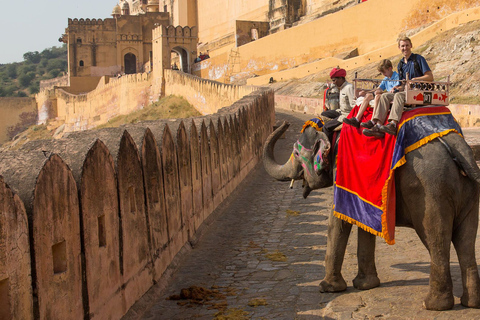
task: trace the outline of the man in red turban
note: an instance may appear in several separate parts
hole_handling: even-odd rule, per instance
[[[345,69],[337,68],[333,68],[330,73],[330,77],[333,81],[333,78],[345,78],[346,76],[346,71]]]
[[[346,70],[339,67],[332,69],[330,73],[330,77],[333,83],[339,90],[339,108],[334,110],[329,110],[325,111],[320,115],[333,119],[325,123],[324,131],[328,136],[333,132],[335,128],[339,126],[348,115],[355,105],[354,88],[352,84],[346,81]]]

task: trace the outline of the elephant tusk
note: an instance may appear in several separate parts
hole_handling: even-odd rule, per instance
[[[292,179],[289,187],[291,189],[293,189],[293,185],[295,181],[295,179]]]

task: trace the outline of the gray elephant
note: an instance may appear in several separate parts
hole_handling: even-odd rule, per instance
[[[407,162],[395,171],[396,203],[396,226],[413,227],[428,250],[431,258],[430,269],[429,293],[424,301],[424,306],[430,310],[443,310],[452,309],[454,302],[450,269],[450,243],[453,242],[460,263],[463,285],[462,306],[480,308],[480,282],[475,255],[475,241],[478,227],[480,170],[476,164],[472,151],[461,136],[452,132],[439,139],[438,138],[406,155]],[[273,155],[274,146],[277,140],[288,128],[288,124],[284,123],[268,137],[265,143],[263,156],[264,166],[269,175],[279,180],[304,179],[303,197],[307,197],[312,190],[332,186],[335,169],[336,150],[331,150],[331,144],[326,135],[308,126],[300,136],[288,161],[282,165],[276,162]],[[341,273],[341,269],[350,232],[352,225],[331,215],[329,220],[325,266],[326,275],[320,284],[320,292],[337,292],[345,290],[347,285]],[[380,285],[375,264],[375,236],[358,228],[358,273],[352,283],[356,289],[370,289]]]

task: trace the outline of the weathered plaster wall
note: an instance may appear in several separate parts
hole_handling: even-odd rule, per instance
[[[0,97],[0,144],[9,140],[13,137],[13,135],[26,129],[27,127],[36,123],[36,108],[37,110],[35,99],[24,97]]]
[[[305,113],[315,115],[320,115],[323,111],[323,99],[309,98],[291,96],[279,95],[275,94],[275,108],[284,109]]]
[[[102,77],[96,89],[85,94],[72,94],[60,88],[56,88],[54,94],[56,101],[56,119],[65,122],[65,132],[91,129],[106,122],[116,116],[126,114],[144,107],[158,99],[158,91],[151,90],[152,83],[149,74],[145,73],[141,74],[126,75],[119,78],[112,78],[107,81],[106,77]],[[39,101],[38,104],[40,108],[46,103]]]
[[[0,208],[0,319],[10,320],[11,319],[24,319],[28,320],[33,319],[33,312],[31,280],[30,245],[29,243],[27,217],[23,204],[18,195],[14,195],[12,191],[4,182],[0,175],[0,197],[1,201]]]
[[[204,115],[214,113],[226,106],[230,105],[244,96],[254,91],[255,87],[247,86],[228,85],[221,83],[202,79],[176,71],[166,69],[164,72],[165,82],[165,95],[177,94],[185,98],[199,111]]]
[[[63,139],[35,141],[26,144],[18,151],[0,153],[0,191],[4,180],[6,188],[11,187],[16,195],[0,197],[0,220],[10,211],[16,196],[19,211],[23,202],[30,227],[27,233],[25,223],[18,229],[0,230],[1,243],[7,243],[7,247],[0,246],[0,257],[16,254],[7,248],[9,243],[22,246],[23,254],[31,249],[32,269],[28,266],[28,259],[19,256],[0,260],[0,296],[24,297],[20,310],[12,301],[0,300],[0,315],[7,319],[13,318],[68,319],[119,319],[150,287],[155,281],[159,281],[176,254],[198,233],[202,224],[222,201],[231,193],[259,161],[263,142],[270,132],[274,121],[273,91],[262,89],[249,94],[214,114],[188,120],[146,122],[122,127],[72,133]],[[33,288],[11,287],[19,283],[16,279],[28,279],[32,273]],[[197,80],[206,82],[201,88],[208,91],[217,87],[209,81]],[[28,245],[18,240],[18,232],[29,236]],[[185,86],[193,84],[188,76],[188,81],[183,81]]]
[[[247,83],[251,85],[260,85],[268,83],[271,76],[276,80],[285,80],[295,78],[301,78],[309,74],[335,66],[339,66],[348,70],[359,67],[384,58],[388,58],[399,54],[397,42],[395,41],[386,46],[360,55],[356,57],[350,58],[345,60],[340,58],[332,57],[309,63],[291,69],[275,72],[254,78],[248,79]],[[434,23],[415,34],[410,36],[414,45],[417,46],[431,39],[440,33],[458,26],[462,24],[480,19],[480,7],[475,7],[456,13],[454,13]],[[418,12],[414,9],[407,18],[407,20],[411,19],[410,15]]]
[[[210,58],[201,67],[195,66],[195,74],[204,78],[223,81],[230,68],[237,68],[236,77],[257,75],[249,79],[247,84],[258,85],[266,84],[272,75],[277,80],[303,77],[311,73],[338,65],[347,68],[356,67],[398,54],[398,50],[396,40],[399,34],[405,30],[421,26],[421,18],[436,14],[436,10],[444,12],[444,7],[430,7],[419,11],[421,0],[392,1],[370,0],[359,5],[347,8],[321,18],[265,37],[237,48],[232,43],[217,50],[210,50]],[[476,7],[451,15],[412,36],[414,44],[421,44],[439,33],[469,21],[480,19],[480,10]],[[360,57],[343,60],[343,56],[356,48]],[[233,50],[237,51],[239,63],[236,67],[231,58]],[[202,42],[202,29],[199,28],[199,37]],[[375,17],[375,19],[369,19],[365,17]]]
[[[236,39],[236,46],[240,46],[250,42],[258,40],[260,38],[267,36],[270,27],[268,22],[256,21],[244,21],[236,20],[236,29],[235,33]],[[253,37],[252,30],[255,30],[257,38],[255,40]]]
[[[463,127],[476,127],[480,126],[480,105],[468,105],[454,104],[450,104],[448,107],[459,124]]]
[[[183,96],[198,110],[203,114],[211,114],[226,106],[230,105],[244,96],[252,92],[255,88],[248,86],[233,86],[202,79],[180,72],[164,69],[164,84],[161,78],[155,78],[150,74],[145,73],[141,74],[127,75],[117,78],[102,77],[94,90],[84,94],[73,94],[62,88],[57,88],[40,92],[37,96],[38,113],[40,122],[46,119],[55,119],[65,123],[65,132],[77,131],[91,129],[106,122],[116,116],[126,114],[144,107],[157,100],[161,94],[169,95],[174,94]],[[78,77],[72,81],[82,81]]]
[[[41,80],[40,83],[40,90],[51,89],[53,89],[54,86],[68,86],[69,84],[69,77],[67,73],[66,75],[59,77],[51,79],[45,80]]]

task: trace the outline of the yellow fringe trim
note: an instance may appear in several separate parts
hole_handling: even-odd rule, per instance
[[[430,135],[420,140],[414,144],[410,146],[405,149],[405,155],[397,162],[394,167],[390,170],[389,175],[382,189],[382,232],[382,236],[388,244],[393,244],[396,242],[392,238],[388,231],[387,218],[387,213],[386,215],[387,207],[388,187],[394,173],[394,170],[406,163],[406,154],[424,145],[438,137],[444,136],[451,132],[455,132],[461,135],[457,130],[453,129],[449,129],[444,131]]]
[[[384,238],[388,244],[394,244],[394,240],[390,240],[386,239],[383,233],[379,232],[364,224],[360,222],[336,211],[334,211],[333,214],[334,216],[351,224],[357,225],[357,226],[365,231],[377,236]]]
[[[382,205],[379,207],[364,199],[354,192],[348,189],[338,186],[335,182],[335,186],[353,194],[354,194],[363,201],[381,210],[382,210],[382,232],[379,232],[364,224],[352,218],[333,210],[333,215],[338,218],[352,224],[356,225],[367,232],[380,237],[384,239],[387,244],[391,245],[395,244],[395,240],[390,236],[388,229],[386,209],[387,205],[388,188],[389,184],[392,179],[395,169],[396,169],[406,163],[406,159],[405,155],[414,150],[424,145],[438,137],[444,136],[451,132],[455,132],[463,137],[464,136],[455,129],[449,129],[444,131],[430,135],[418,141],[405,149],[405,154],[395,165],[390,171],[387,179],[382,189]],[[398,130],[400,130],[401,126],[408,121],[419,116],[430,115],[432,114],[419,114],[405,120],[401,125],[400,123]],[[443,114],[451,114],[449,111],[444,113],[438,113],[438,115]]]
[[[387,243],[387,244],[391,245],[395,244],[395,241],[390,234],[388,230],[387,217],[387,208],[388,188],[389,184],[392,178],[394,173],[394,169],[390,170],[389,175],[382,189],[381,195],[382,197],[382,209],[381,207],[382,213],[381,219],[382,221],[382,231],[383,237]],[[395,216],[394,219],[396,218]]]

